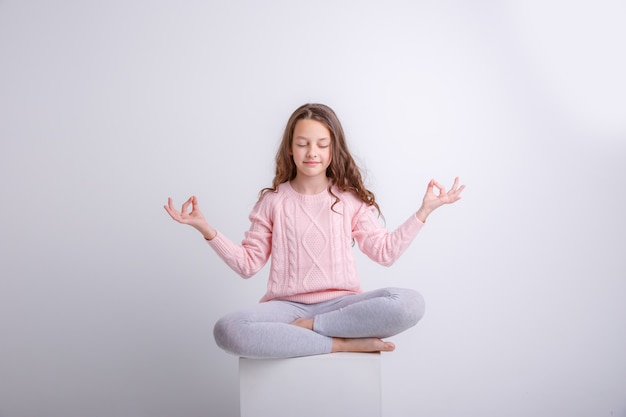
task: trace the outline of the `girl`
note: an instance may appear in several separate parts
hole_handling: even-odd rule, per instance
[[[398,259],[418,233],[432,211],[443,205],[457,202],[464,187],[456,178],[449,192],[433,179],[429,182],[421,207],[393,232],[388,231],[377,221],[381,212],[373,193],[364,187],[360,171],[348,149],[342,127],[333,110],[323,104],[307,104],[298,108],[289,118],[276,158],[275,176],[271,187],[263,189],[250,215],[251,226],[241,244],[236,244],[214,229],[204,218],[195,196],[190,197],[178,212],[170,197],[165,209],[174,220],[196,228],[220,257],[238,274],[246,279],[259,271],[271,257],[271,264],[266,293],[257,306],[222,317],[214,327],[214,339],[222,349],[235,355],[252,358],[285,358],[343,351],[364,352],[388,352],[395,350],[395,344],[381,339],[395,335],[415,325],[424,314],[424,302],[420,294],[410,289],[388,288],[365,292],[360,288],[352,247],[355,240],[362,252],[376,262],[388,266]]]

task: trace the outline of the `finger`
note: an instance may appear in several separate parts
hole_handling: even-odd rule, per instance
[[[186,213],[187,211],[188,206],[191,204],[193,197],[190,197],[182,206],[181,213]]]
[[[451,191],[454,190],[456,190],[458,186],[459,182],[459,177],[455,177],[452,187]]]
[[[446,193],[445,187],[441,185],[441,184],[434,180],[433,181],[434,186],[438,188],[440,196],[441,195]]]
[[[466,187],[463,185],[461,185],[458,189],[453,192],[455,193],[450,192],[451,202],[455,202],[461,199],[461,197],[460,195],[463,190]]]
[[[170,216],[171,218],[177,221],[180,221],[180,214],[174,209],[166,205],[164,207],[167,212]]]
[[[437,198],[441,191],[440,185],[438,184],[436,180],[432,179],[428,182],[428,186],[425,197],[430,199]],[[436,192],[435,188],[439,189]]]
[[[192,201],[192,213],[196,213],[200,212],[200,209],[197,197],[195,196],[193,196]]]
[[[168,197],[167,201],[167,205],[164,206],[164,207],[169,214],[171,215],[171,211],[173,210],[173,201],[171,197]]]

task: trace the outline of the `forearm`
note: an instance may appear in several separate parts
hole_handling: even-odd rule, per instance
[[[358,229],[353,232],[353,236],[357,241],[362,252],[366,254],[369,258],[378,263],[385,266],[390,266],[403,254],[420,231],[424,224],[417,216],[411,215],[405,222],[392,232],[390,232],[379,224],[376,218],[365,219],[357,225]]]
[[[207,242],[227,265],[241,276],[245,278],[250,277],[260,270],[266,263],[269,258],[271,249],[271,234],[267,236],[260,234],[251,232],[247,232],[246,237],[240,245],[227,238],[225,235],[216,233],[215,237]]]
[[[201,225],[199,225],[195,227],[203,236],[205,240],[212,240],[217,234],[217,230],[215,229],[207,223]]]
[[[431,209],[426,208],[423,206],[421,206],[416,213],[416,217],[423,223],[425,223],[427,218],[431,214],[433,210]]]

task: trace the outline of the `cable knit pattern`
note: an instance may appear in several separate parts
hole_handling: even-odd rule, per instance
[[[268,192],[254,207],[250,215],[251,226],[240,245],[234,243],[220,233],[208,243],[235,272],[247,279],[260,270],[272,256],[266,295],[260,301],[279,299],[311,304],[325,301],[342,295],[361,292],[352,245],[353,238],[363,253],[376,262],[389,266],[399,258],[424,225],[414,214],[394,231],[390,232],[381,225],[373,208],[359,200],[354,194],[332,190],[342,200],[331,210],[335,198],[326,191],[316,195],[305,195],[297,193],[289,183],[282,183],[276,192]]]

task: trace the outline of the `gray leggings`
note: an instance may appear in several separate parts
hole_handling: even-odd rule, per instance
[[[306,304],[276,300],[257,304],[251,308],[229,314],[219,319],[214,328],[214,337],[219,347],[234,355],[250,358],[284,358],[322,354],[331,352],[333,337],[349,338],[360,338],[369,337],[386,338],[397,334],[415,325],[424,315],[424,301],[421,295],[414,290],[397,288],[384,288],[359,294],[344,296],[318,304]],[[314,331],[290,324],[298,318],[314,318]]]

